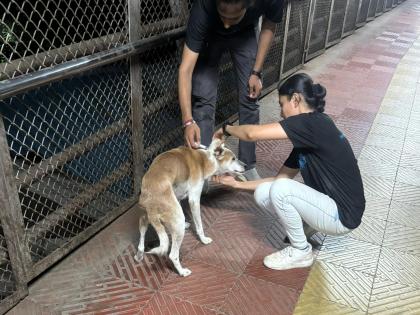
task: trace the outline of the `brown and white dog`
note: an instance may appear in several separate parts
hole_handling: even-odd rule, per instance
[[[200,211],[200,197],[205,180],[214,175],[226,173],[240,173],[244,171],[243,163],[237,159],[232,151],[226,148],[221,140],[215,138],[207,150],[203,149],[196,150],[185,147],[180,147],[163,153],[156,157],[143,178],[139,203],[143,210],[140,216],[139,223],[140,237],[137,254],[135,256],[136,261],[142,261],[144,253],[144,238],[149,223],[154,227],[159,237],[160,245],[146,252],[152,254],[163,255],[167,254],[169,247],[169,240],[167,232],[171,235],[172,242],[169,257],[180,276],[187,276],[191,274],[190,270],[181,266],[179,259],[179,252],[184,236],[186,223],[184,213],[178,200],[188,199],[196,232],[200,240],[204,244],[212,243],[212,239],[204,235]]]

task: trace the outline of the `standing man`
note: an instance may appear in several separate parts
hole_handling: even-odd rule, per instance
[[[218,74],[218,66],[222,53],[227,50],[230,52],[237,75],[239,98],[239,124],[259,124],[259,107],[257,100],[262,88],[261,73],[265,58],[274,36],[276,23],[280,23],[283,15],[283,0],[195,0],[191,10],[186,33],[186,42],[184,46],[178,79],[179,99],[182,114],[185,142],[190,147],[197,147],[200,143],[207,146],[211,143],[214,127],[217,96]],[[246,164],[245,177],[249,180],[254,180],[260,178],[255,168],[256,164],[255,142],[239,141],[239,159]],[[261,30],[257,44],[256,30],[261,16],[263,16]]]

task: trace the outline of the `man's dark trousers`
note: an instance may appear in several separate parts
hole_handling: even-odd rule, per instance
[[[226,38],[215,37],[211,39],[202,50],[193,74],[192,85],[192,111],[194,120],[196,121],[201,131],[201,143],[208,146],[211,142],[214,131],[215,117],[215,109],[217,100],[218,70],[219,61],[222,55],[226,50],[230,52],[237,76],[237,84],[239,95],[239,124],[259,124],[259,106],[256,101],[249,98],[248,85],[250,74],[254,66],[257,50],[257,42],[254,30],[248,31],[236,34],[232,37]],[[246,169],[254,168],[256,164],[256,155],[255,150],[256,146],[254,142],[239,141],[239,154],[238,158],[246,164]]]

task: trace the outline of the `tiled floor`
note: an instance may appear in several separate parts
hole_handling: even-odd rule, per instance
[[[284,231],[278,220],[255,206],[252,195],[248,193],[216,190],[201,201],[205,232],[215,240],[209,245],[201,245],[194,234],[188,231],[182,247],[182,263],[194,272],[190,277],[182,278],[176,275],[166,259],[147,255],[142,263],[135,262],[133,258],[138,238],[136,209],[132,209],[96,236],[43,275],[30,286],[30,295],[9,313],[15,315],[40,314],[253,314],[356,314],[420,314],[420,217],[418,213],[420,206],[420,129],[420,41],[416,39],[420,33],[420,4],[415,0],[408,0],[400,6],[383,15],[306,65],[303,69],[328,88],[327,111],[350,140],[357,156],[363,176],[367,200],[367,209],[361,226],[350,235],[339,237],[327,237],[312,268],[279,272],[268,270],[262,264],[263,257],[277,248],[283,248]],[[276,172],[292,148],[288,142],[265,141],[258,144],[258,170],[266,177]],[[262,100],[262,121],[274,121],[278,119],[277,95],[273,93]]]

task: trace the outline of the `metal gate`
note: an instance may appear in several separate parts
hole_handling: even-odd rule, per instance
[[[326,46],[329,47],[337,43],[341,40],[343,32],[344,23],[346,16],[346,12],[348,0],[333,0],[331,7],[331,13],[328,30],[327,37],[327,42]]]
[[[378,0],[371,0],[370,3],[368,11],[367,20],[368,22],[373,20],[375,18],[377,5],[378,4]]]
[[[290,1],[288,5],[286,31],[285,46],[281,71],[281,79],[283,79],[292,73],[301,68],[304,62],[304,55],[308,24],[311,0],[296,0],[294,1]]]
[[[346,15],[344,25],[343,33],[343,37],[350,35],[354,32],[356,28],[357,18],[357,14],[359,9],[359,5],[361,0],[349,0],[347,4]]]
[[[305,62],[321,54],[325,51],[326,47],[326,40],[330,16],[331,4],[332,0],[314,0],[313,10],[310,22],[311,24],[307,54],[306,53]]]
[[[392,9],[393,0],[385,0],[385,5],[384,12],[386,12]]]
[[[263,70],[264,75],[263,78],[265,89],[264,87],[263,95],[268,93],[275,89],[280,79],[281,68],[281,64],[283,59],[284,52],[285,32],[287,21],[287,14],[288,10],[284,9],[283,14],[282,23],[277,25],[272,45],[268,52],[264,63]]]
[[[382,14],[384,12],[385,0],[378,0],[376,11],[376,16],[378,16]]]
[[[357,22],[356,26],[359,27],[363,26],[366,24],[371,0],[361,0],[361,1],[357,18]]]

